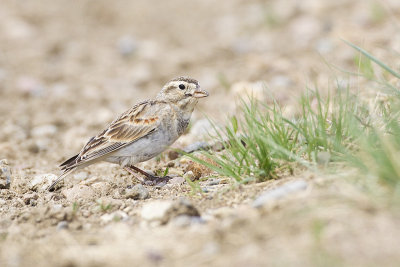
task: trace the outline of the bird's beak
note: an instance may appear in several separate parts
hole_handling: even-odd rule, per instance
[[[194,91],[193,96],[196,98],[201,98],[209,96],[209,93],[206,91],[200,88],[198,88]]]

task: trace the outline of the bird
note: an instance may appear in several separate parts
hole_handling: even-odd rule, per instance
[[[88,166],[101,161],[118,164],[131,174],[140,173],[146,176],[151,182],[161,177],[151,175],[135,166],[138,163],[146,161],[160,154],[176,141],[185,131],[189,124],[192,113],[197,103],[199,98],[208,97],[209,93],[201,88],[198,81],[192,78],[182,76],[171,80],[165,84],[155,98],[138,103],[131,108],[120,115],[98,134],[90,139],[83,147],[80,152],[67,160],[60,165],[62,173],[48,188],[49,191],[53,191],[56,185],[68,175],[74,171]]]

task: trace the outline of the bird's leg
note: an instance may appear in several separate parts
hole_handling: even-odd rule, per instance
[[[134,175],[137,174],[134,172],[138,172],[144,175],[147,179],[147,180],[142,181],[141,180],[142,184],[149,185],[155,185],[161,182],[167,182],[172,178],[168,176],[160,177],[152,175],[132,165],[129,166],[125,166],[124,169],[128,171],[130,173]]]
[[[136,173],[134,172],[138,172],[142,174],[147,178],[151,180],[153,180],[157,178],[157,177],[154,176],[144,171],[139,168],[136,167],[132,165],[130,166],[125,166],[125,168],[129,173],[134,174]]]

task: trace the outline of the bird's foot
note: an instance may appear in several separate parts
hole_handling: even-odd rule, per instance
[[[163,183],[167,184],[169,180],[173,178],[169,176],[160,177],[156,176],[151,176],[149,175],[142,183],[143,185],[147,185],[154,186]]]
[[[160,177],[152,175],[134,166],[126,166],[125,169],[129,172],[134,175],[138,172],[145,176],[147,178],[143,180],[140,179],[140,181],[143,185],[147,185],[154,186],[163,183],[167,184],[166,183],[173,177],[168,176]]]

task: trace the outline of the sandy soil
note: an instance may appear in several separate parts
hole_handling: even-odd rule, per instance
[[[324,266],[337,265],[360,266],[400,266],[400,213],[346,180],[351,174],[332,177],[298,171],[295,176],[267,182],[237,185],[227,178],[207,180],[207,173],[201,171],[204,181],[199,183],[202,193],[196,191],[180,178],[194,166],[185,158],[171,160],[167,153],[140,166],[156,172],[170,166],[170,172],[178,178],[163,186],[131,189],[138,181],[115,165],[102,163],[89,167],[70,176],[59,189],[51,193],[42,190],[48,180],[59,174],[57,165],[81,149],[82,145],[118,115],[137,102],[154,96],[166,81],[180,75],[193,76],[211,95],[200,102],[193,116],[191,130],[176,143],[175,147],[183,148],[205,138],[206,116],[222,122],[228,116],[237,113],[236,100],[253,90],[257,97],[268,102],[273,95],[290,112],[295,112],[299,94],[308,86],[326,90],[338,83],[363,92],[374,88],[371,83],[342,72],[338,68],[356,72],[355,52],[340,39],[346,39],[365,48],[392,66],[399,67],[400,35],[400,2],[396,0],[374,1],[323,0],[243,1],[128,1],[124,0],[40,1],[3,0],[0,6],[0,159],[7,160],[12,179],[10,189],[0,189],[0,266],[125,266],[148,265],[173,266],[266,266]],[[270,192],[295,181],[303,181],[306,187],[272,200],[260,208],[254,208],[254,200],[263,192]]]

